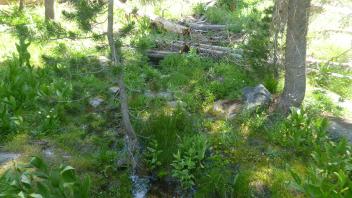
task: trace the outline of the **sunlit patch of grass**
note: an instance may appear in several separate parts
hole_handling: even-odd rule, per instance
[[[96,160],[93,158],[89,156],[77,155],[78,156],[73,156],[68,160],[69,164],[70,164],[74,167],[79,171],[83,171],[83,172],[91,170],[95,170],[96,168]]]
[[[9,34],[10,33],[5,33],[1,32],[0,37],[0,62],[4,61],[6,58],[15,52],[16,52],[15,42],[16,42],[14,37]]]
[[[225,133],[229,132],[233,130],[231,125],[225,120],[207,120],[204,125],[210,134],[219,133]]]
[[[272,194],[272,197],[278,197],[276,198],[286,197],[290,198],[297,197],[304,197],[304,195],[299,192],[296,191],[290,187],[289,183],[292,179],[290,174],[287,170],[283,169],[279,169],[273,168],[273,171],[271,181],[269,181]]]
[[[333,61],[345,63],[343,62],[348,62],[352,54],[352,53],[344,53],[350,48],[347,46],[342,46],[337,43],[332,41],[322,40],[314,40],[314,41],[313,45],[314,49],[311,49],[311,56],[315,57],[317,59],[321,60],[325,60],[327,61],[336,57],[338,57]]]

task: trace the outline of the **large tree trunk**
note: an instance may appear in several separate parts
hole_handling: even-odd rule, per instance
[[[25,1],[26,0],[20,0],[19,3],[19,10],[22,11],[24,9]]]
[[[281,96],[279,104],[279,109],[284,112],[288,112],[291,107],[299,107],[302,103],[305,96],[306,84],[306,70],[305,66],[306,56],[306,50],[307,42],[306,38],[308,27],[310,0],[289,0],[288,7],[288,23],[286,39],[285,64],[285,83],[284,90]]]
[[[128,154],[130,158],[132,165],[132,169],[134,172],[137,168],[138,162],[138,157],[135,157],[134,153],[138,153],[139,145],[135,132],[130,121],[129,111],[128,106],[128,97],[126,91],[125,85],[123,79],[123,66],[121,62],[120,58],[117,53],[117,49],[116,49],[113,31],[114,18],[113,14],[114,6],[114,0],[109,0],[108,11],[108,22],[107,35],[111,51],[111,55],[112,65],[115,67],[120,67],[120,70],[118,74],[118,82],[120,90],[119,96],[122,116],[123,124],[125,131],[126,142],[128,150]]]
[[[45,19],[48,20],[54,20],[55,18],[55,0],[45,0]]]

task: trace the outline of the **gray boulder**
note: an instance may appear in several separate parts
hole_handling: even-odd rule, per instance
[[[260,84],[255,87],[245,87],[242,92],[243,92],[243,96],[245,104],[245,109],[252,109],[265,106],[269,104],[271,100],[272,97],[270,92],[266,89],[264,85]]]

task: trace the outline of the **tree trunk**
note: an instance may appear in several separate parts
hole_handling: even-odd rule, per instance
[[[120,58],[117,53],[117,50],[115,44],[113,30],[114,18],[113,14],[114,6],[114,0],[109,0],[108,11],[108,22],[107,35],[111,51],[111,55],[112,65],[115,67],[120,67],[120,70],[118,74],[118,83],[120,90],[119,96],[122,116],[123,125],[125,130],[126,144],[127,144],[128,152],[129,157],[132,164],[132,170],[135,171],[137,167],[138,163],[138,156],[137,158],[133,155],[138,152],[139,146],[138,141],[134,130],[130,121],[129,111],[128,106],[128,97],[126,91],[125,85],[123,79],[123,67],[121,63]]]
[[[22,11],[24,9],[25,1],[26,0],[20,0],[19,3],[19,10]]]
[[[285,64],[285,83],[284,90],[281,96],[278,108],[283,112],[289,112],[290,107],[299,107],[302,103],[305,96],[306,84],[306,70],[305,66],[306,56],[306,50],[307,42],[306,38],[308,27],[310,0],[289,0],[288,7],[288,23],[286,39]]]
[[[45,19],[48,20],[54,20],[55,18],[55,0],[45,0]]]

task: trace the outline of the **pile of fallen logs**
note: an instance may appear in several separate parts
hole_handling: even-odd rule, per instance
[[[190,18],[180,22],[171,21],[147,12],[143,12],[139,10],[128,8],[126,4],[121,4],[117,6],[129,15],[133,15],[135,17],[146,17],[151,21],[153,25],[168,32],[174,33],[178,35],[178,40],[163,40],[161,39],[156,41],[156,47],[147,51],[146,54],[151,60],[156,61],[162,59],[167,55],[179,53],[186,53],[193,49],[200,55],[210,57],[216,59],[227,57],[233,59],[237,59],[241,57],[242,53],[240,50],[232,48],[235,44],[240,43],[243,39],[243,33],[233,33],[227,30],[233,25],[229,24],[213,24],[207,23],[206,19],[203,17],[197,19],[193,18]]]
[[[156,49],[148,50],[147,52],[147,56],[153,60],[156,60],[161,59],[170,54],[181,53],[185,53],[189,52],[191,48],[196,50],[197,53],[202,56],[205,56],[217,59],[225,57],[236,59],[240,59],[241,57],[242,51],[239,49],[233,49],[228,47],[212,45],[195,42],[189,41],[181,41],[177,40],[173,41],[163,40],[157,40],[156,43],[157,48]]]
[[[243,35],[242,33],[235,34],[228,31],[228,26],[226,25],[209,24],[204,21],[175,23],[158,17],[152,22],[157,26],[169,32],[172,32],[181,35],[178,40],[155,40],[156,48],[147,51],[147,55],[150,59],[155,60],[163,59],[166,56],[170,54],[181,53],[186,53],[193,49],[200,55],[210,57],[216,59],[226,57],[234,59],[239,59],[242,54],[241,50],[231,48],[230,46],[242,41]]]

